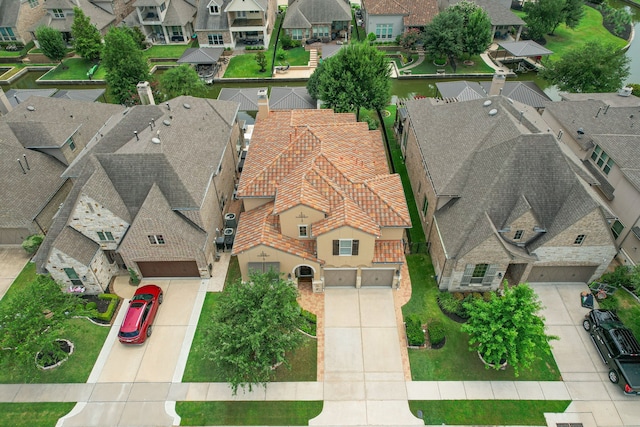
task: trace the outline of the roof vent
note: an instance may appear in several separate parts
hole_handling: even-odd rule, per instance
[[[486,100],[483,104],[484,107],[490,106],[492,103],[492,101],[490,100]]]
[[[26,107],[28,111],[34,111],[36,110],[34,106],[30,105]]]
[[[151,139],[151,142],[155,144],[160,144],[160,142],[161,142],[159,138],[155,137]]]
[[[491,109],[488,114],[490,115],[488,116],[495,116],[498,112],[498,110],[494,108],[495,109]]]
[[[184,103],[183,106],[185,109],[189,109],[191,108],[190,104],[186,103]]]
[[[168,120],[164,120],[163,123],[165,126],[170,126],[171,122]]]

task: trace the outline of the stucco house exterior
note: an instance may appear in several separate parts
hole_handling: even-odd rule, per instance
[[[46,234],[51,227],[57,212],[71,190],[72,182],[61,175],[111,116],[123,110],[122,106],[107,104],[97,104],[78,101],[32,96],[24,103],[12,107],[0,88],[0,98],[7,102],[0,102],[8,111],[0,117],[0,170],[2,185],[0,191],[0,244],[20,244],[30,234]]]
[[[565,101],[551,103],[543,115],[559,142],[569,148],[582,162],[598,181],[598,195],[612,214],[607,218],[618,250],[618,258],[621,263],[632,266],[640,263],[640,167],[640,127],[638,111],[640,99],[634,96],[620,96],[616,94],[565,94]]]
[[[91,145],[68,167],[62,176],[73,180],[73,186],[35,258],[39,272],[48,272],[55,280],[73,290],[79,289],[88,294],[100,293],[108,286],[113,275],[125,274],[130,267],[141,277],[209,277],[216,253],[216,239],[221,233],[235,181],[236,145],[239,141],[240,131],[236,121],[237,103],[188,97],[180,97],[161,105],[135,106],[113,116],[105,129],[97,134]]]
[[[344,0],[290,0],[283,22],[282,27],[289,36],[294,40],[305,41],[311,38],[316,38],[326,41],[338,38],[344,39],[347,35],[352,17],[350,3]]]
[[[311,282],[314,292],[321,292],[329,286],[364,287],[371,286],[398,287],[404,258],[403,236],[406,229],[412,227],[399,175],[390,174],[380,133],[368,130],[366,123],[357,123],[354,114],[339,114],[327,109],[269,111],[265,92],[262,96],[251,145],[240,180],[237,194],[243,203],[245,211],[240,216],[233,253],[237,255],[243,280],[247,281],[252,271],[262,272],[272,269],[296,283]]]
[[[31,28],[45,15],[44,0],[0,0],[0,43],[18,43],[25,44],[32,40]]]
[[[207,47],[216,46],[228,48],[234,48],[238,45],[257,43],[268,47],[274,28],[275,18],[277,10],[277,0],[200,0],[197,6],[197,14],[194,29],[200,46]]]
[[[374,33],[379,41],[395,41],[396,37],[402,34],[413,27],[422,30],[433,18],[439,12],[437,0],[363,0],[362,5],[364,22],[365,28],[367,33]]]
[[[454,291],[495,290],[506,279],[511,285],[523,282],[589,282],[603,273],[615,255],[616,249],[607,221],[607,214],[590,185],[596,185],[595,180],[572,159],[568,150],[564,152],[535,109],[502,96],[461,102],[445,103],[430,99],[408,100],[401,108],[405,110],[400,141],[440,289]]]

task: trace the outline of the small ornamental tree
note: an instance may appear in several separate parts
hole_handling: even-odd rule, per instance
[[[527,283],[512,287],[505,286],[504,296],[498,297],[494,292],[488,302],[481,298],[473,298],[464,303],[470,318],[460,329],[470,335],[469,344],[471,351],[477,351],[487,364],[492,364],[497,370],[505,361],[514,368],[515,375],[518,376],[520,369],[529,369],[534,361],[540,358],[540,351],[550,355],[549,341],[558,338],[546,334],[544,320],[539,314],[542,307],[541,303],[531,287]]]
[[[259,70],[261,73],[266,71],[267,61],[267,59],[263,51],[261,51],[256,54],[255,58],[256,62],[260,68]]]
[[[35,254],[44,240],[44,236],[40,234],[35,234],[27,237],[22,243],[22,248],[30,255]]]
[[[221,371],[236,395],[238,387],[247,387],[251,391],[254,385],[264,385],[273,378],[275,366],[282,364],[288,366],[284,353],[294,350],[301,344],[303,335],[299,331],[301,320],[301,309],[296,300],[298,293],[292,283],[278,278],[278,274],[272,271],[262,274],[252,273],[249,283],[236,282],[226,286],[225,290],[217,300],[213,315],[205,326],[202,349]]]
[[[36,36],[43,54],[53,62],[61,62],[66,54],[66,44],[60,31],[46,26],[41,26],[36,31]]]
[[[408,50],[414,48],[416,43],[421,40],[421,32],[416,28],[410,28],[402,34],[398,36],[398,44],[403,48]]]
[[[77,54],[83,58],[93,61],[97,61],[100,57],[102,46],[102,39],[100,33],[95,26],[90,23],[90,18],[85,15],[82,9],[76,7],[74,10],[74,20],[71,29],[73,40],[73,45]]]

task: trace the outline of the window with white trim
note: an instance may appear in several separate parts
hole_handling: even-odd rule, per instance
[[[28,0],[28,2],[31,8],[34,8],[38,6],[39,4],[39,0]]]
[[[222,34],[208,34],[208,43],[211,45],[223,45],[224,43]]]
[[[581,234],[577,236],[574,242],[575,245],[580,245],[584,242],[586,235],[582,234]]]
[[[55,19],[56,18],[64,18],[64,13],[63,9],[52,9],[52,13]]]
[[[471,276],[470,284],[482,284],[484,278],[489,266],[488,264],[476,264],[474,268],[473,272]]]
[[[100,241],[113,241],[115,240],[112,233],[107,231],[99,231],[101,232],[97,232],[98,237]]]
[[[291,39],[296,40],[302,40],[303,36],[303,29],[292,29],[291,32]]]
[[[375,32],[376,38],[381,39],[391,39],[393,35],[393,24],[377,24],[376,27]]]
[[[212,15],[218,15],[220,14],[220,10],[219,5],[213,2],[210,2],[209,5],[209,13]]]
[[[615,239],[617,239],[620,235],[624,229],[625,227],[619,220],[615,220],[611,226],[611,230],[613,234]]]
[[[17,39],[11,27],[0,27],[0,41],[16,41]]]
[[[148,235],[149,242],[152,244],[155,244],[160,245],[165,244],[165,241],[163,235]]]
[[[313,27],[313,32],[314,36],[319,37],[328,37],[329,35],[329,26],[320,26],[316,27]]]
[[[596,146],[591,154],[591,158],[598,167],[606,174],[607,176],[613,167],[614,162],[602,148],[598,144]]]
[[[353,239],[341,239],[337,240],[333,240],[333,255],[346,256],[354,256],[359,254],[359,240]]]
[[[305,238],[309,237],[309,233],[308,226],[306,225],[298,225],[299,237],[304,238]]]

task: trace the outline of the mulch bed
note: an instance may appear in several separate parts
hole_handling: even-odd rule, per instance
[[[446,316],[450,319],[458,323],[465,323],[469,319],[460,316],[455,313],[451,313],[445,310],[441,307],[439,302],[438,301],[438,306],[443,314]]]
[[[83,295],[81,298],[87,302],[85,303],[94,302],[97,304],[97,312],[102,313],[106,312],[110,302],[110,300],[107,300],[98,298],[98,295]]]

